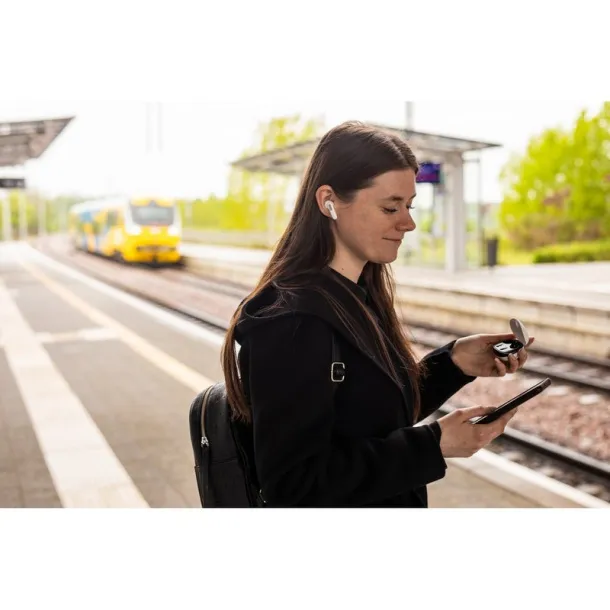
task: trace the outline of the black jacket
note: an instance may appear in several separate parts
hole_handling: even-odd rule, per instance
[[[311,277],[312,287],[282,299],[282,307],[271,315],[262,310],[277,300],[279,291],[271,287],[247,304],[236,328],[236,340],[240,345],[239,364],[242,383],[252,408],[253,424],[239,427],[239,434],[255,465],[255,477],[269,506],[274,507],[427,507],[426,485],[444,477],[447,466],[440,450],[440,426],[436,424],[414,426],[412,389],[406,374],[400,386],[395,382],[376,352],[371,333],[348,290],[367,303],[366,289],[328,268]],[[461,388],[475,378],[463,374],[450,358],[452,343],[425,356],[429,374],[421,383],[422,410],[418,421],[425,419]],[[355,340],[324,297],[314,287],[320,284],[353,313],[359,340]],[[345,382],[333,384],[330,377],[332,341],[331,329],[335,330],[342,360],[346,366]]]

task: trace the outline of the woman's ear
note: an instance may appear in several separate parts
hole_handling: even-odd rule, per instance
[[[330,218],[337,219],[336,208],[335,209],[336,199],[333,189],[327,185],[325,185],[318,188],[316,192],[316,201],[319,209],[322,214]]]

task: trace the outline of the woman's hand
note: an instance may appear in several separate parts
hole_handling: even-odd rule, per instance
[[[469,420],[489,413],[495,410],[495,407],[477,407],[458,409],[438,420],[442,432],[440,446],[443,456],[447,458],[460,457],[470,457],[503,433],[507,424],[514,416],[518,409],[513,410],[489,424],[472,424]]]
[[[536,340],[532,337],[525,347],[514,356],[510,355],[508,364],[504,364],[493,352],[493,346],[498,342],[516,339],[514,334],[481,334],[459,338],[454,345],[451,354],[452,361],[467,375],[478,377],[502,377],[508,374],[512,374],[525,365],[528,357],[527,348]]]

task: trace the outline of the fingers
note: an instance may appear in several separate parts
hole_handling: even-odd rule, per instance
[[[499,342],[506,341],[515,340],[517,337],[512,333],[508,333],[504,334],[496,334],[476,335],[479,336],[483,336],[485,339],[485,343],[489,345],[494,345]],[[535,337],[531,337],[527,343],[526,348],[533,344],[535,340]]]
[[[499,436],[504,432],[507,425],[513,417],[517,414],[518,408],[516,408],[509,412],[504,415],[491,425],[494,428],[493,433],[493,438]]]
[[[515,354],[511,354],[508,358],[509,363],[508,366],[508,371],[506,371],[510,374],[513,374],[518,370],[519,366],[519,358],[520,357]]]
[[[491,334],[485,335],[485,342],[489,345],[494,345],[499,342],[513,340],[517,337],[512,333],[505,334]]]
[[[519,409],[515,408],[498,419],[499,424],[504,428],[508,423],[516,414],[518,410]]]
[[[511,412],[508,415],[507,413],[507,418],[506,423],[510,422],[517,414],[519,410],[518,407]]]
[[[472,423],[471,419],[472,420],[488,414],[495,410],[495,407],[491,406],[473,406],[475,407],[470,407],[458,409],[454,412],[459,419],[463,423]]]
[[[528,354],[525,350],[521,350],[517,355],[511,354],[507,359],[507,364],[498,358],[494,358],[495,366],[495,372],[498,377],[503,377],[507,374],[512,374],[516,373],[518,369],[522,368],[528,358]]]
[[[507,373],[507,368],[505,364],[498,358],[493,359],[495,363],[496,375],[499,377],[504,377]]]
[[[496,408],[492,406],[475,406],[473,407],[468,407],[458,410],[463,420],[466,421],[476,417],[482,416],[487,414],[493,411]]]
[[[527,348],[532,345],[532,344],[535,340],[535,338],[530,338],[530,339],[524,349],[520,350],[518,354],[518,368],[522,368],[524,366],[528,359],[529,355],[527,351]]]

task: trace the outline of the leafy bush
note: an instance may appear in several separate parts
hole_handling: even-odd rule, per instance
[[[610,260],[610,240],[602,240],[591,242],[576,242],[569,244],[558,244],[541,248],[535,251],[533,257],[534,263],[582,262],[605,261]]]

